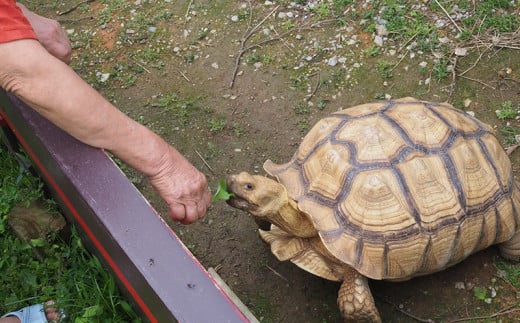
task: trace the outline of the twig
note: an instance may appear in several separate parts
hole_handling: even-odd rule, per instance
[[[177,70],[186,81],[191,82],[191,81],[182,71],[178,70]]]
[[[407,57],[408,51],[404,54],[403,54],[399,61],[396,63],[390,71],[393,72],[403,60]]]
[[[436,0],[435,1],[435,2],[441,9],[454,25],[461,34],[462,32],[462,30],[451,17],[449,14],[441,4]]]
[[[238,70],[241,58],[245,52],[253,47],[250,46],[246,48],[245,45],[247,41],[258,29],[279,7],[279,5],[277,6],[265,17],[253,28],[251,28],[252,12],[251,3],[249,2],[249,12],[250,19],[248,25],[248,27],[241,40],[240,49],[235,60],[235,66],[232,75],[232,79],[229,87],[232,88],[234,84]],[[257,45],[256,47],[261,45]]]
[[[133,62],[142,68],[148,73],[151,74],[151,73],[146,67],[141,64],[136,60],[135,59],[131,59]]]
[[[448,96],[447,102],[450,102],[454,93],[455,89],[456,81],[457,74],[456,73],[457,57],[455,56],[453,63],[452,61],[453,66],[452,71],[452,81],[450,85],[450,90]]]
[[[419,322],[432,323],[436,322],[435,321],[431,319],[424,319],[416,316],[412,314],[405,311],[398,306],[394,303],[390,301],[383,297],[377,297],[383,300],[385,302],[392,306],[397,310],[403,314]]]
[[[78,3],[74,6],[69,9],[62,12],[58,12],[58,15],[64,15],[69,13],[75,10],[80,6],[84,4],[89,3],[94,1],[96,0],[85,0]]]
[[[508,314],[520,311],[520,308],[513,309],[516,305],[516,304],[507,307],[495,313],[488,316],[484,316],[468,317],[452,320],[447,323],[453,323],[467,321],[482,320],[494,318],[499,316]]]
[[[215,173],[211,167],[202,156],[196,149],[195,151],[196,153],[206,166],[212,173],[214,176],[215,174]]]
[[[288,282],[288,279],[283,276],[280,274],[275,270],[269,266],[268,265],[264,265],[276,275],[284,280]]]
[[[193,2],[193,0],[190,0],[189,5],[188,3],[187,9],[185,14],[185,18],[184,23],[186,25],[188,20],[188,16],[190,9],[191,6]]]
[[[503,80],[513,81],[514,82],[520,84],[520,80],[519,80],[515,78],[503,78]]]
[[[475,79],[462,75],[457,75],[459,76],[466,79],[476,82],[485,86],[493,90],[496,90],[496,88],[483,82],[479,80]]]
[[[320,72],[319,71],[315,74],[317,74],[317,79],[316,84],[312,93],[308,96],[305,99],[306,102],[310,101],[315,94],[319,88],[321,84]]]
[[[470,67],[465,70],[457,75],[461,76],[465,74],[474,68],[478,63],[481,59],[484,54],[490,49],[488,47],[487,49],[481,52],[479,56]]]

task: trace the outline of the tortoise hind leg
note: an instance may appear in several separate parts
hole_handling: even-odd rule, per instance
[[[338,293],[338,305],[345,322],[375,322],[380,323],[381,319],[368,285],[367,279],[352,268],[349,268],[345,273],[343,282]]]
[[[517,232],[511,239],[500,244],[499,247],[501,256],[508,260],[517,262],[520,261],[520,232]]]

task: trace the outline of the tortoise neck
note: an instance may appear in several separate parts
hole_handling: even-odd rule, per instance
[[[316,236],[317,232],[308,216],[299,210],[296,203],[292,200],[288,198],[287,202],[280,207],[279,211],[273,219],[273,223],[280,228],[285,231],[295,236],[304,238]]]

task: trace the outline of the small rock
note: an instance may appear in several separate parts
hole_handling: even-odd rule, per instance
[[[377,25],[376,27],[376,31],[377,35],[382,36],[387,36],[388,34],[388,33],[387,29],[385,25]]]
[[[337,57],[335,56],[331,58],[327,61],[327,64],[330,66],[336,66],[338,62]]]
[[[106,73],[96,72],[96,77],[99,82],[104,83],[109,79],[110,75],[110,73]]]
[[[218,63],[215,62],[210,65],[215,69],[218,69],[219,67]]]
[[[467,49],[465,48],[456,48],[454,52],[456,56],[466,56],[467,54]]]
[[[454,287],[456,288],[454,289],[464,290],[466,289],[465,286],[464,282],[456,282]]]
[[[463,101],[463,104],[466,109],[467,108],[471,105],[472,101],[471,99],[467,98]]]
[[[475,117],[475,112],[473,111],[466,111],[467,114],[473,117]]]
[[[231,18],[231,21],[236,22],[240,21],[239,20],[239,17],[237,15],[233,15]]]
[[[377,35],[374,38],[374,43],[378,46],[383,46],[383,38],[381,36]]]

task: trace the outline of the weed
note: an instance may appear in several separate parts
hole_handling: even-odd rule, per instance
[[[269,319],[272,317],[273,313],[271,313],[271,301],[264,296],[259,295],[254,299],[249,301],[248,307],[250,307],[252,312],[253,312],[256,317],[261,317],[264,319],[261,321],[269,322],[273,320]]]
[[[518,134],[518,129],[510,126],[505,126],[501,128],[500,131],[505,138],[505,143],[506,145],[510,145],[517,144],[518,143],[516,139],[516,138]]]
[[[299,74],[295,76],[290,76],[289,78],[291,82],[291,87],[295,89],[302,90],[306,89],[307,85],[308,77],[302,74]]]
[[[298,128],[303,132],[307,132],[305,131],[309,130],[310,126],[307,120],[299,120],[297,124]]]
[[[381,51],[381,47],[380,47],[376,45],[373,45],[367,49],[363,50],[363,55],[366,57],[374,57],[380,55]]]
[[[162,113],[168,114],[171,119],[170,120],[178,121],[182,126],[186,126],[190,119],[192,112],[197,111],[202,109],[197,102],[199,98],[184,97],[181,99],[178,94],[174,92],[163,94],[158,97],[158,102],[151,105],[162,109]]]
[[[435,64],[433,68],[433,73],[437,80],[441,80],[447,77],[450,73],[448,68],[449,64],[449,60],[447,58],[443,57],[442,56]]]
[[[295,113],[300,115],[304,114],[308,114],[310,113],[310,109],[307,103],[301,102],[294,106],[294,109]]]
[[[499,276],[507,280],[513,286],[518,289],[520,289],[520,265],[516,264],[506,261],[502,258],[497,257],[494,262],[495,266],[499,269]]]
[[[391,78],[393,75],[393,66],[396,65],[392,62],[385,60],[380,59],[380,60],[377,61],[376,68],[379,74],[384,78]]]
[[[221,131],[225,128],[226,122],[224,119],[215,119],[213,118],[208,121],[208,126],[210,131],[212,132],[216,132]]]
[[[312,9],[311,11],[317,14],[317,16],[321,19],[323,19],[331,16],[331,10],[328,4],[324,2],[318,2]]]
[[[186,63],[193,63],[195,59],[195,54],[191,53],[186,53],[188,54],[184,55],[184,59]]]
[[[501,105],[500,109],[496,110],[496,114],[499,119],[501,120],[510,119],[514,119],[518,114],[518,110],[514,108],[513,109],[513,105],[512,101],[506,101],[501,104]]]
[[[235,135],[237,138],[242,136],[244,134],[244,130],[239,123],[234,123],[233,126],[233,131]]]
[[[282,23],[282,27],[286,30],[289,30],[294,28],[295,26],[294,22],[291,20],[287,20]]]
[[[329,101],[327,100],[320,100],[320,101],[317,106],[318,110],[323,111],[326,107]]]

